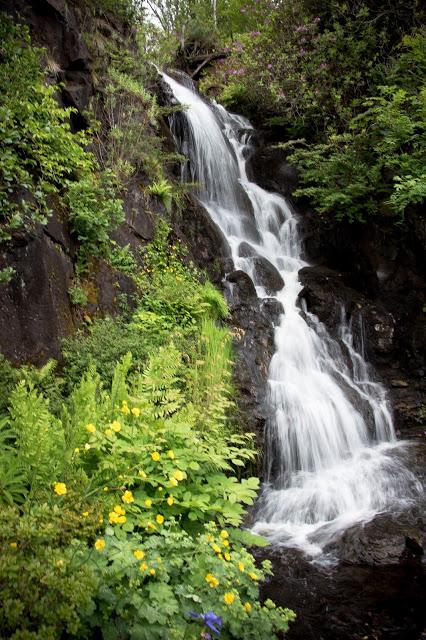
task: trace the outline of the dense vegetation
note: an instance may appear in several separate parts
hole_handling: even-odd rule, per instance
[[[290,2],[254,1],[240,4],[239,10],[246,22],[238,22],[241,31],[229,40],[222,34],[222,42],[229,47],[229,54],[207,73],[202,82],[203,89],[218,94],[220,100],[236,110],[243,111],[263,126],[275,128],[274,138],[290,142],[286,148],[295,150],[290,159],[300,168],[301,186],[295,195],[308,197],[320,213],[351,220],[365,221],[373,216],[377,219],[389,217],[399,223],[408,207],[424,202],[426,195],[425,152],[426,136],[426,49],[425,12],[423,4],[417,1],[388,3],[353,0],[342,2],[331,0],[315,3],[305,0]]]

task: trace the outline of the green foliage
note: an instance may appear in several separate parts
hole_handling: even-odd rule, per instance
[[[125,318],[107,318],[95,321],[89,328],[87,333],[80,329],[74,336],[67,338],[63,341],[64,375],[69,387],[77,383],[83,374],[87,370],[91,363],[95,363],[96,369],[104,382],[110,383],[116,363],[128,352],[132,352],[134,359],[134,369],[146,360],[149,350],[161,342],[162,337],[156,342],[155,330],[151,332],[143,333],[138,326],[127,322]]]
[[[14,640],[57,640],[65,635],[75,637],[82,633],[81,611],[90,610],[97,583],[93,568],[80,564],[71,543],[75,535],[81,535],[80,516],[68,508],[63,509],[57,506],[40,505],[22,515],[16,507],[0,508],[0,588],[2,595],[2,606],[0,610],[0,635]]]
[[[0,268],[0,286],[6,284],[8,284],[11,280],[15,272],[15,269],[11,267]]]
[[[58,420],[49,411],[47,401],[29,384],[21,381],[11,394],[10,421],[1,422],[2,457],[9,458],[8,470],[15,463],[15,485],[7,486],[7,476],[0,474],[0,500],[12,506],[1,506],[0,570],[4,606],[0,615],[0,629],[10,637],[58,638],[65,633],[73,637],[89,632],[113,638],[149,637],[199,638],[200,626],[187,612],[213,610],[223,617],[223,638],[275,638],[295,616],[292,612],[276,608],[270,601],[260,605],[258,583],[270,573],[270,562],[258,567],[244,545],[257,543],[259,538],[235,529],[242,521],[244,506],[252,504],[258,485],[258,478],[237,479],[233,471],[254,458],[249,435],[224,436],[214,417],[214,403],[203,408],[211,417],[209,430],[199,430],[197,411],[185,398],[189,369],[176,347],[170,345],[151,355],[143,373],[129,375],[132,359],[128,353],[115,368],[110,390],[106,390],[92,367],[74,388]],[[16,510],[15,503],[23,504],[22,515]],[[204,336],[212,329],[203,328]]]
[[[350,120],[345,133],[330,135],[328,142],[296,150],[290,158],[300,167],[303,186],[296,191],[296,195],[307,196],[312,200],[319,212],[332,214],[339,219],[345,218],[364,221],[371,215],[393,215],[400,219],[409,205],[421,203],[426,199],[426,174],[424,168],[424,151],[426,143],[426,93],[424,89],[410,97],[405,90],[394,87],[382,87],[380,96],[364,101],[364,111]]]
[[[305,0],[289,3],[270,4],[266,1],[246,2],[241,8],[245,20],[236,19],[242,30],[230,45],[230,55],[205,76],[202,82],[204,89],[222,87],[220,100],[270,127],[277,127],[285,138],[304,138],[283,145],[293,150],[290,160],[300,169],[300,187],[294,195],[308,198],[319,213],[341,219],[364,222],[373,216],[401,221],[407,208],[424,202],[426,195],[426,178],[424,168],[425,129],[426,33],[423,26],[425,15],[424,7],[417,0],[407,3],[398,0],[391,9],[385,1],[336,3],[326,0],[320,4]],[[268,20],[262,19],[267,6]],[[254,18],[258,18],[258,27],[253,26]]]
[[[172,206],[173,200],[173,191],[172,186],[167,180],[163,179],[151,184],[147,189],[149,193],[159,198],[163,203],[168,213],[171,213]]]
[[[31,497],[48,484],[49,479],[54,477],[56,469],[61,469],[64,463],[65,442],[61,426],[49,411],[48,401],[34,389],[34,385],[20,381],[11,394],[10,403],[11,427],[16,439],[16,452],[17,462],[24,473]]]
[[[66,197],[72,229],[81,245],[80,252],[80,258],[83,268],[90,257],[97,257],[107,254],[109,247],[109,233],[124,221],[124,213],[121,199],[116,198],[116,190],[112,181],[112,177],[107,171],[99,176],[93,174],[77,182],[70,183]]]
[[[88,301],[88,297],[85,291],[80,284],[75,284],[68,289],[68,293],[72,304],[76,306],[83,306],[87,305]]]
[[[69,120],[72,110],[59,107],[55,99],[56,87],[47,85],[40,64],[41,50],[31,47],[28,32],[25,27],[14,24],[3,12],[0,17],[0,39],[2,43],[2,57],[0,63],[0,178],[1,236],[8,239],[12,230],[24,224],[30,225],[36,222],[45,222],[50,212],[49,198],[62,192],[65,181],[89,173],[93,163],[92,156],[83,150],[88,140],[84,133],[71,134]]]
[[[130,248],[130,245],[120,246],[114,241],[110,241],[110,249],[107,258],[108,261],[111,266],[119,271],[132,277],[134,277],[138,270],[138,265],[135,257]]]
[[[108,587],[100,592],[96,615],[85,620],[90,629],[100,627],[104,635],[113,639],[137,637],[149,640],[167,638],[179,640],[183,638],[198,639],[204,627],[190,615],[190,611],[203,613],[209,610],[223,617],[223,627],[220,638],[264,639],[276,637],[277,631],[286,631],[294,615],[291,611],[279,609],[269,600],[262,607],[258,602],[258,582],[270,573],[270,563],[264,562],[262,568],[255,567],[252,556],[233,538],[233,531],[220,531],[212,524],[194,538],[183,532],[167,527],[147,539],[135,533],[130,537],[119,536],[112,530],[107,530],[105,549],[98,556],[95,565],[99,578],[108,570],[109,580]],[[218,555],[212,546],[222,549]],[[141,560],[134,556],[144,554]],[[223,553],[230,559],[225,561]]]

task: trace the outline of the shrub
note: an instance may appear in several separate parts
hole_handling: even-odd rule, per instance
[[[47,505],[39,505],[23,515],[16,507],[0,508],[0,588],[2,595],[2,606],[0,610],[0,636],[14,640],[57,640],[65,635],[77,638],[82,631],[81,612],[93,607],[92,600],[97,587],[97,581],[93,568],[81,564],[72,545],[73,538],[77,535],[83,537],[80,524],[81,517],[66,508],[52,507]]]

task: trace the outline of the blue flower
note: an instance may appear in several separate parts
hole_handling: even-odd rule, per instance
[[[207,628],[215,634],[218,635],[220,634],[220,630],[222,626],[222,618],[218,616],[212,611],[209,611],[204,614],[200,614],[195,612],[190,612],[191,617],[202,620]]]

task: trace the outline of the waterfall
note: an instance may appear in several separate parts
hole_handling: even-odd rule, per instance
[[[187,177],[197,184],[197,196],[228,242],[235,268],[248,274],[253,282],[259,298],[271,297],[258,273],[258,260],[266,260],[282,279],[284,286],[274,294],[284,311],[275,329],[275,352],[270,363],[267,401],[271,417],[266,432],[266,477],[258,505],[254,530],[278,544],[300,548],[313,556],[320,554],[326,544],[351,524],[369,520],[379,512],[403,509],[411,502],[418,489],[414,476],[405,466],[403,456],[404,444],[396,442],[392,418],[384,387],[374,380],[361,352],[354,348],[351,324],[345,322],[343,313],[339,340],[333,340],[319,319],[297,304],[302,287],[297,273],[306,266],[296,217],[283,197],[266,191],[248,179],[246,170],[252,127],[248,121],[202,99],[186,81],[185,86],[163,73],[163,78],[178,102],[187,108],[171,118],[172,130],[180,151],[188,158]]]

